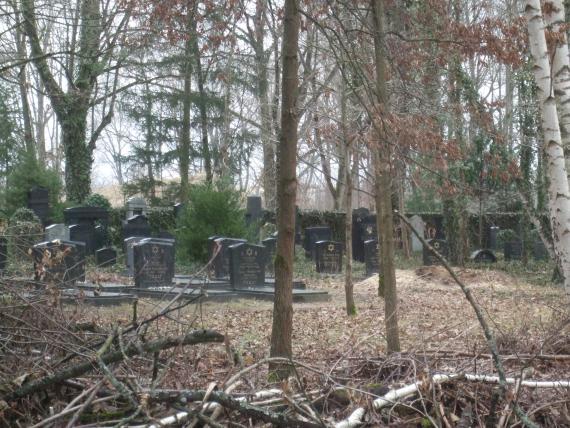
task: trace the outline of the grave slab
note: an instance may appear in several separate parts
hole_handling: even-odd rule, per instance
[[[327,241],[316,241],[315,248],[316,258],[315,256],[316,270],[318,273],[337,274],[342,272],[342,264],[343,246],[341,242]]]
[[[364,255],[365,263],[366,275],[369,276],[375,273],[380,273],[379,258],[379,244],[377,239],[365,241],[364,246]]]
[[[78,281],[85,281],[85,256],[86,258],[85,245],[83,242],[56,240],[57,241],[44,242],[36,244],[32,249],[32,254],[34,261],[34,279],[38,281],[55,284],[61,287],[71,286]]]
[[[448,258],[449,250],[447,241],[440,239],[432,239],[427,242],[446,259]],[[423,264],[426,266],[435,265],[439,265],[441,264],[437,257],[425,246],[423,249]]]
[[[470,256],[470,260],[477,263],[496,263],[497,259],[495,255],[491,250],[487,249],[480,249],[472,252]]]
[[[246,288],[250,287],[263,286],[265,282],[266,251],[264,246],[245,243],[239,243],[229,247],[230,261],[230,283],[233,288]]]
[[[175,256],[174,244],[165,240],[151,238],[144,239],[137,243],[133,246],[135,286],[140,288],[157,287],[171,285],[174,275],[174,268]]]
[[[304,240],[303,247],[305,251],[305,256],[310,259],[315,260],[315,246],[316,242],[321,241],[328,241],[332,239],[332,234],[331,230],[329,226],[317,226],[305,228],[304,233]]]

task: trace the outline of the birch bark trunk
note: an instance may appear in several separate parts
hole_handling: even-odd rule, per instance
[[[555,95],[563,149],[565,154],[565,161],[567,174],[570,168],[570,74],[569,51],[565,29],[566,24],[564,3],[560,0],[552,0],[545,3],[545,7],[544,20],[546,25],[552,32],[556,33],[560,36],[553,39],[555,42],[554,52],[550,52],[552,60],[551,68],[554,91]]]
[[[545,33],[545,25],[541,7],[540,0],[527,0],[525,8],[529,37],[530,49],[534,62],[533,70],[538,89],[537,93],[540,107],[543,135],[543,151],[545,156],[546,172],[548,179],[548,191],[549,197],[548,206],[553,235],[553,244],[563,272],[565,290],[570,293],[570,193],[564,159],[564,154],[553,84]]]

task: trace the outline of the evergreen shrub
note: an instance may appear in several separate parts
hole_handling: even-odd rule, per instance
[[[245,222],[245,212],[240,206],[240,193],[226,185],[221,184],[215,185],[201,184],[191,186],[188,203],[180,217],[176,233],[178,254],[183,257],[187,257],[191,260],[204,262],[208,260],[208,253],[207,238],[214,235],[220,235],[237,238],[247,238],[250,234]]]
[[[45,168],[31,156],[27,155],[23,155],[7,177],[6,189],[4,193],[5,207],[5,214],[9,219],[20,208],[27,206],[27,193],[35,186],[46,187],[49,191],[50,217],[58,211],[60,207],[60,197],[62,189],[62,182],[57,172]]]

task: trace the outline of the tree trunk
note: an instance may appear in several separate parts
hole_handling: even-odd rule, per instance
[[[357,159],[355,155],[352,170],[351,167],[351,154],[354,152],[348,130],[347,115],[347,97],[346,84],[342,78],[341,105],[341,115],[342,137],[344,149],[344,162],[347,166],[344,171],[345,175],[344,181],[345,195],[345,247],[346,251],[345,258],[345,294],[347,315],[351,316],[356,314],[356,306],[354,301],[352,273],[352,229],[353,215],[352,217],[353,185],[352,181],[353,175],[353,170],[358,168]]]
[[[275,294],[270,357],[292,357],[292,323],[293,319],[292,294],[293,269],[295,234],[295,212],[297,183],[296,174],[297,134],[298,121],[297,108],[298,86],[298,37],[300,21],[297,0],[286,0],[284,13],[283,60],[282,99],[281,118],[281,132],[279,145],[278,196],[277,226],[278,232],[278,239],[275,260]],[[286,376],[291,368],[275,365],[270,365],[270,371],[275,371],[279,377]]]
[[[204,163],[204,168],[206,175],[206,181],[211,184],[213,181],[213,177],[211,156],[209,144],[207,106],[206,108],[207,97],[204,86],[205,77],[203,73],[199,46],[198,43],[198,37],[196,29],[196,22],[192,18],[191,37],[193,48],[193,52],[196,63],[196,71],[199,96],[200,127],[201,129],[201,142],[202,156]]]
[[[24,127],[24,140],[26,151],[29,156],[36,157],[35,145],[34,140],[30,105],[28,98],[28,88],[29,86],[26,73],[26,63],[23,63],[20,67],[18,74],[18,80],[22,109],[22,116]],[[25,36],[21,30],[21,26],[16,27],[16,41],[17,53],[20,59],[23,60],[27,57],[25,43]],[[16,10],[16,17],[19,21],[19,14]]]
[[[80,203],[90,194],[91,180],[90,174],[93,162],[92,153],[88,146],[84,142],[86,137],[87,119],[87,110],[83,111],[79,110],[75,112],[70,111],[62,123],[62,143],[65,156],[65,178],[67,199],[76,203]]]
[[[25,32],[29,42],[34,63],[53,107],[62,130],[62,144],[66,160],[65,179],[67,199],[78,203],[83,201],[90,193],[91,178],[92,156],[95,145],[95,140],[86,142],[87,118],[96,79],[102,68],[99,62],[99,45],[101,37],[101,13],[99,0],[82,0],[80,9],[81,25],[77,70],[67,70],[72,75],[76,74],[76,78],[66,94],[55,79],[40,43],[35,13],[35,5],[33,0],[22,0],[21,5]]]
[[[551,0],[544,3],[552,6],[544,9],[547,11],[544,16],[545,23],[553,33],[561,35],[557,38],[552,38],[555,43],[554,48],[554,52],[550,52],[552,64],[552,78],[557,107],[562,144],[565,154],[565,160],[567,173],[569,173],[570,167],[570,75],[569,52],[568,44],[566,34],[562,29],[566,25],[565,18],[565,8],[562,0]]]
[[[263,190],[266,208],[271,211],[275,210],[276,202],[275,147],[272,138],[272,115],[269,100],[268,57],[265,51],[264,43],[265,21],[265,16],[267,4],[267,0],[257,0],[254,27],[254,36],[252,42],[254,46],[257,78],[257,95],[260,108],[260,113],[261,125],[260,134],[263,151]]]
[[[565,290],[570,293],[570,193],[564,159],[558,115],[551,78],[551,72],[544,28],[544,21],[542,15],[540,0],[527,0],[525,10],[527,21],[531,54],[535,63],[533,69],[538,90],[538,98],[541,112],[542,128],[544,134],[543,149],[545,156],[545,166],[548,179],[548,189],[549,199],[548,204],[553,236],[553,245],[560,262],[564,279]]]
[[[387,345],[387,352],[398,352],[400,348],[398,326],[398,309],[394,259],[393,218],[391,175],[390,163],[391,159],[391,146],[385,137],[385,133],[380,129],[381,124],[377,123],[376,130],[378,137],[378,146],[374,150],[375,196],[377,215],[377,227],[380,243],[380,263],[382,267],[379,277],[379,294],[384,297],[385,305],[385,318]],[[384,114],[388,109],[386,86],[384,39],[384,0],[370,0],[373,12],[375,60],[376,76],[376,87],[379,109],[379,114]]]
[[[153,160],[153,128],[152,123],[153,119],[152,102],[151,96],[146,95],[146,110],[144,116],[145,116],[146,132],[145,141],[146,139],[145,150],[146,152],[144,158],[146,163],[148,184],[148,195],[153,201],[156,197],[156,187],[154,175]],[[146,93],[150,95],[150,88],[145,84]]]
[[[185,41],[183,71],[182,69],[184,83],[183,98],[182,126],[178,150],[180,182],[180,198],[182,202],[188,201],[189,185],[189,176],[190,154],[191,143],[190,139],[191,117],[191,89],[192,67],[192,44],[191,35],[188,35],[188,39]],[[192,22],[192,10],[188,9],[188,20],[187,22],[188,28],[191,28]]]

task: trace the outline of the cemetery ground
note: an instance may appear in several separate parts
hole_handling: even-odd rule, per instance
[[[344,305],[344,275],[318,275],[299,254],[296,277],[305,279],[308,287],[327,290],[331,296],[330,302],[294,303],[293,351],[296,370],[288,382],[273,382],[267,371],[273,302],[241,299],[225,302],[193,303],[149,323],[144,340],[151,342],[169,337],[180,337],[198,328],[223,333],[225,342],[183,346],[176,342],[171,349],[145,356],[129,355],[123,362],[95,367],[44,393],[5,403],[2,413],[3,423],[44,426],[66,426],[77,413],[73,426],[112,426],[120,422],[137,426],[137,418],[127,419],[134,413],[167,425],[181,426],[194,420],[194,426],[261,426],[272,423],[277,426],[333,426],[359,408],[365,409],[368,426],[511,426],[521,425],[512,412],[511,400],[517,400],[534,421],[543,426],[570,426],[568,389],[513,386],[504,399],[500,399],[496,383],[474,382],[461,378],[438,385],[428,380],[431,373],[496,374],[478,321],[459,288],[441,266],[422,267],[419,258],[400,262],[397,270],[400,331],[403,353],[386,356],[385,351],[383,301],[377,297],[377,275],[365,278],[363,264],[355,263],[355,299],[358,311],[356,316],[346,317]],[[547,284],[553,267],[548,262],[532,263],[525,269],[518,263],[499,263],[493,266],[471,266],[458,270],[460,277],[471,289],[491,321],[508,376],[536,380],[565,380],[570,378],[570,325],[562,289]],[[42,350],[31,344],[29,358],[7,355],[2,370],[2,379],[22,384],[59,371],[62,355],[89,340],[99,340],[99,348],[118,332],[130,328],[134,308],[129,305],[98,307],[78,304],[63,306],[63,310],[46,305],[44,330],[38,342],[46,341]],[[374,409],[373,400],[391,390],[419,381],[424,380],[419,392],[381,409]],[[155,315],[169,300],[139,299],[136,312],[139,322]],[[112,269],[88,270],[88,279],[110,280],[117,274]],[[204,409],[198,402],[205,392],[225,410]],[[50,322],[63,322],[71,337],[50,331]],[[67,404],[82,393],[79,403],[96,402],[93,406]],[[127,335],[119,348],[130,350]],[[223,390],[235,401],[224,403]],[[182,421],[166,418],[178,413]]]

